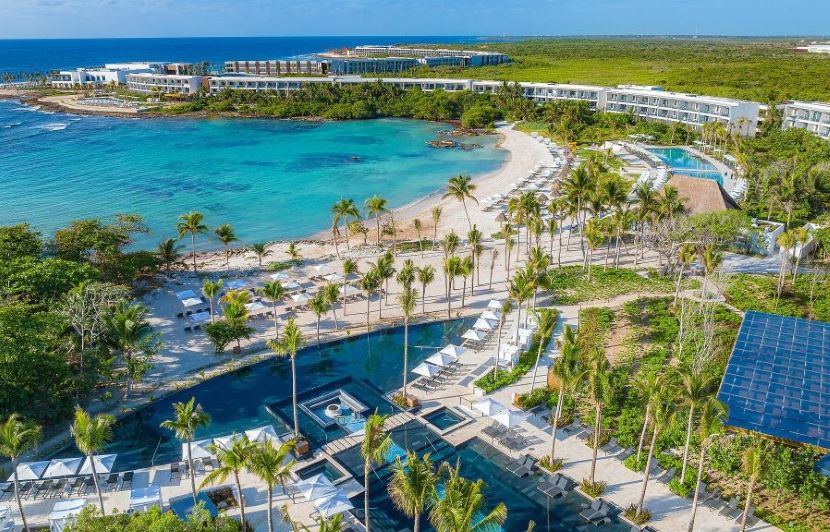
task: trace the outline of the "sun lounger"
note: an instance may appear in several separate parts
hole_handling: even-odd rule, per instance
[[[10,496],[11,497],[14,493],[14,483],[12,482],[8,482],[0,491],[0,500],[3,500],[6,496]]]
[[[544,481],[536,488],[550,498],[555,498],[564,495],[568,490],[569,482],[567,478],[561,475],[557,475],[555,481],[552,482],[548,480]]]
[[[65,479],[60,479],[54,480],[49,488],[48,497],[62,497],[66,488],[68,480],[64,478]]]
[[[181,480],[181,468],[180,470],[181,464],[179,463],[170,463],[170,481]]]
[[[485,428],[482,432],[493,439],[504,437],[507,433],[507,429],[500,424],[494,423]]]
[[[529,455],[524,455],[520,460],[516,460],[506,466],[508,471],[521,478],[530,475],[536,465],[537,461],[535,458]]]
[[[124,473],[122,477],[121,484],[121,489],[126,489],[132,487],[132,483],[134,472],[130,471]]]
[[[748,527],[752,527],[756,525],[759,521],[759,518],[754,515],[754,507],[750,507],[749,511],[747,515],[747,525]]]
[[[742,512],[737,508],[738,504],[738,496],[733,496],[724,508],[721,509],[719,513],[724,516],[728,518],[733,520],[740,516]]]
[[[590,506],[584,508],[580,514],[580,516],[587,521],[592,522],[603,517],[607,516],[607,512],[606,503],[601,499],[596,499],[591,502]]]
[[[662,483],[668,484],[676,474],[676,468],[673,467],[655,479]]]
[[[51,481],[39,481],[34,483],[29,496],[34,499],[36,499],[39,497],[45,498],[51,486]]]

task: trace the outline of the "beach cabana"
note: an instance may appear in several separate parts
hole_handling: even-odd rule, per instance
[[[287,282],[282,286],[287,290],[296,290],[301,288],[301,285],[295,280],[291,280]]]
[[[426,359],[426,363],[432,364],[439,367],[444,367],[456,361],[456,357],[451,356],[444,353],[439,352],[431,356]]]
[[[35,480],[40,479],[50,462],[48,461],[39,461],[37,462],[26,462],[18,464],[17,469],[18,478],[20,481],[29,480]],[[8,479],[9,483],[14,480],[14,475],[12,474]]]
[[[211,315],[209,311],[204,312],[198,312],[193,314],[190,318],[193,322],[198,323],[202,323],[211,320]]]
[[[282,441],[276,433],[275,428],[271,425],[264,426],[252,429],[246,430],[245,433],[250,441],[255,443],[268,442],[275,442],[281,443]]]
[[[197,296],[193,290],[188,290],[187,290],[176,292],[176,297],[180,300],[184,301],[182,300],[193,298],[197,298]]]
[[[331,271],[331,267],[327,264],[319,264],[321,265],[317,265],[313,266],[313,268],[317,274],[322,274]]]
[[[486,416],[491,416],[499,412],[506,410],[505,406],[489,397],[473,403],[472,407]]]
[[[105,454],[103,455],[94,455],[93,458],[95,465],[95,470],[97,474],[110,473],[113,469],[117,454]],[[77,474],[81,475],[92,474],[92,468],[90,459],[87,457]]]
[[[76,474],[83,461],[83,457],[74,457],[74,458],[52,459],[43,474],[43,478],[52,478],[72,476]]]
[[[421,363],[412,370],[413,373],[424,376],[428,377],[432,377],[440,373],[440,368],[434,365],[425,363]]]
[[[338,490],[336,492],[330,495],[313,500],[312,502],[315,507],[321,516],[326,519],[332,516],[346,512],[354,508],[354,507],[346,495],[342,491]]]
[[[220,447],[224,449],[229,449],[233,443],[236,439],[240,438],[240,434],[236,433],[230,435],[218,437],[213,439],[213,443],[216,447]],[[194,453],[194,458],[196,458],[195,455]]]
[[[55,504],[49,516],[50,532],[62,532],[73,523],[75,519],[81,512],[88,502],[85,498],[78,498],[74,499],[69,499],[60,501]]]
[[[203,304],[202,303],[201,299],[194,297],[190,298],[189,298],[181,300],[182,305],[186,308],[188,308],[196,306]]]
[[[450,343],[439,352],[442,353],[447,354],[451,356],[458,357],[464,353],[465,349],[463,347]]]
[[[286,281],[290,279],[288,275],[283,272],[275,272],[277,273],[270,274],[269,277],[273,280],[283,282],[281,281]]]
[[[483,341],[487,336],[483,333],[474,329],[468,329],[462,336],[462,338],[477,342]]]
[[[311,299],[307,294],[303,293],[299,293],[295,294],[292,294],[291,297],[294,302],[299,303],[305,303],[309,301]]]
[[[481,331],[490,331],[493,327],[486,319],[480,318],[474,323],[473,328]]]
[[[341,275],[337,273],[331,273],[322,277],[329,282],[340,282],[344,280],[345,278]]]
[[[213,456],[210,447],[213,443],[213,439],[206,439],[202,440],[191,442],[191,453],[193,459],[207,458]],[[187,443],[182,443],[182,459],[187,461],[188,455]]]
[[[162,507],[161,495],[160,490],[160,486],[155,484],[145,487],[131,489],[129,506],[129,510],[134,511],[143,512],[154,506]]]
[[[340,294],[344,296],[348,296],[357,295],[362,293],[360,289],[352,285],[346,284],[341,286],[340,287]]]
[[[503,411],[495,413],[489,416],[502,425],[509,429],[513,428],[526,419],[526,415],[514,410],[504,409]]]
[[[498,313],[490,310],[485,310],[480,316],[481,319],[489,320],[494,321],[498,321],[500,318]]]
[[[328,478],[321,473],[297,482],[294,486],[307,500],[312,501],[336,494],[338,490]]]
[[[225,285],[226,289],[235,290],[244,288],[250,285],[248,281],[244,279],[233,279],[226,282]]]
[[[500,310],[502,306],[502,302],[501,302],[497,300],[490,300],[486,308],[488,309],[495,310]]]
[[[272,308],[260,302],[253,302],[251,303],[245,304],[245,307],[248,311],[249,315],[259,315],[267,312]]]

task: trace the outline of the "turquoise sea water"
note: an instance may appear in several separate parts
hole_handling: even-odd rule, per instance
[[[494,170],[504,162],[507,152],[495,148],[496,136],[478,137],[474,141],[485,146],[478,150],[436,149],[424,144],[449,125],[409,120],[383,120],[319,123],[250,119],[129,119],[83,116],[37,111],[12,101],[0,101],[0,179],[3,183],[0,225],[28,222],[45,234],[76,219],[134,212],[143,215],[152,231],[137,244],[151,247],[164,238],[175,236],[174,227],[179,214],[192,210],[204,212],[209,227],[231,222],[243,242],[304,237],[330,226],[330,204],[345,196],[360,203],[373,194],[382,195],[397,208],[441,188],[449,177],[460,173],[479,174]],[[216,247],[203,239],[203,247]]]

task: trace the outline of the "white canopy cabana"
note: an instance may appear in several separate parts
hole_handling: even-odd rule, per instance
[[[268,441],[281,443],[282,441],[276,433],[276,432],[272,425],[267,425],[265,426],[259,427],[252,429],[246,430],[245,433],[251,442],[259,443]]]
[[[312,501],[336,494],[338,490],[328,478],[321,473],[297,482],[294,486],[307,500]]]
[[[52,478],[70,476],[75,475],[83,461],[83,457],[70,458],[54,459],[50,461],[48,466],[43,474],[43,478]]]
[[[190,318],[193,322],[198,323],[202,323],[210,320],[211,316],[210,312],[199,312],[193,314]]]
[[[492,326],[486,319],[480,318],[474,323],[473,328],[477,330],[488,331],[492,330]]]
[[[103,455],[94,455],[93,459],[95,463],[95,470],[97,474],[108,473],[113,469],[117,454],[105,454]],[[92,474],[92,470],[91,463],[88,456],[78,472],[81,475]]]
[[[498,311],[486,310],[480,315],[481,320],[482,319],[494,321],[498,321],[500,319]]]
[[[226,288],[232,290],[241,289],[247,287],[250,283],[245,279],[233,279],[226,282],[225,285]]]
[[[279,281],[286,281],[290,279],[288,275],[283,272],[277,272],[275,273],[269,275],[269,276],[272,280]]]
[[[264,304],[260,302],[253,302],[244,305],[248,311],[249,315],[259,315],[265,313],[269,311],[271,307]]]
[[[496,421],[509,429],[514,427],[526,419],[526,415],[514,410],[504,409],[503,411],[495,413],[489,416]]]
[[[295,280],[291,280],[287,282],[282,286],[287,290],[296,290],[301,288],[301,285]]]
[[[441,352],[438,352],[431,356],[426,359],[426,363],[432,364],[439,367],[443,367],[448,365],[456,361],[456,357],[451,356]]]
[[[493,310],[500,310],[503,303],[497,300],[490,300],[486,308]]]
[[[324,279],[329,282],[340,282],[344,280],[344,277],[338,273],[334,272],[336,273],[331,273],[323,276]]]
[[[176,297],[180,300],[184,300],[192,298],[197,298],[197,296],[193,290],[187,290],[176,292]]]
[[[338,490],[336,492],[330,495],[313,500],[312,502],[315,507],[323,518],[328,518],[334,515],[343,513],[354,508],[354,507],[346,495],[342,491]]]
[[[218,447],[223,447],[221,448],[228,449],[232,445],[233,441],[240,438],[240,434],[236,433],[231,435],[218,437],[213,439],[213,444]]]
[[[73,523],[75,519],[86,505],[88,501],[84,498],[77,498],[75,499],[69,499],[60,501],[55,504],[49,516],[50,528],[50,532],[61,532]]]
[[[154,484],[149,486],[141,488],[132,488],[130,496],[129,509],[135,511],[145,511],[154,506],[162,506],[160,490],[160,486]]]
[[[298,293],[296,294],[292,294],[291,297],[294,302],[299,303],[303,303],[307,302],[312,298],[307,295],[308,294],[302,293]]]
[[[313,266],[313,269],[319,274],[320,274],[331,271],[331,267],[327,264],[319,264],[321,265],[317,265]]]
[[[190,298],[188,298],[180,301],[185,308],[201,305],[202,303],[201,299],[194,297]]]
[[[20,481],[29,480],[35,480],[39,479],[49,465],[50,461],[39,461],[37,462],[26,462],[18,464],[17,469],[18,478]],[[8,479],[9,483],[14,480],[14,475],[12,474]]]
[[[483,341],[487,336],[483,333],[474,329],[469,329],[460,337],[470,340],[478,342]]]
[[[458,357],[464,353],[465,349],[463,347],[450,343],[439,352],[442,353],[447,354],[451,356]]]
[[[191,453],[193,459],[206,458],[213,456],[210,447],[213,443],[213,439],[206,439],[202,440],[191,442]],[[187,443],[182,443],[182,459],[187,460],[188,456]]]
[[[416,374],[428,377],[436,376],[440,372],[440,368],[431,364],[421,363],[410,371]]]
[[[340,291],[341,295],[348,296],[360,294],[362,293],[360,289],[352,285],[346,284],[341,286],[340,287]]]
[[[487,416],[491,416],[499,412],[506,410],[505,406],[489,397],[473,403],[472,407],[476,410]]]

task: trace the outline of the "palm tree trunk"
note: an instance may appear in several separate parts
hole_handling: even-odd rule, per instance
[[[276,300],[274,300],[273,303],[274,322],[275,328],[275,338],[279,338],[278,322],[277,313],[277,307]]]
[[[468,211],[465,200],[462,197],[462,203],[468,223],[468,230],[470,231],[472,230],[472,226],[470,217]]]
[[[515,343],[518,347],[519,343],[519,329],[521,326],[521,307],[522,301],[517,301],[517,325],[515,337]]]
[[[740,527],[740,532],[744,532],[746,529],[746,527],[749,511],[751,507],[752,500],[755,482],[756,480],[754,476],[751,476],[750,479],[746,501],[744,506],[744,510],[742,515]]]
[[[190,473],[191,487],[194,505],[197,503],[195,477],[195,471],[192,456],[192,447],[191,449],[192,440],[188,438],[187,443],[187,455],[188,465]]]
[[[502,334],[503,326],[506,316],[500,316],[499,328],[497,338],[497,347],[493,375],[494,379],[496,378],[498,373],[500,353],[500,349]]]
[[[683,460],[680,480],[681,484],[685,482],[685,478],[687,469],[689,454],[690,442],[694,412],[695,408],[693,403],[690,407],[687,423],[685,445],[684,447]]]
[[[403,376],[403,396],[405,400],[407,398],[407,394],[408,352],[408,330],[409,320],[408,316],[404,316],[404,353]]]
[[[320,344],[320,315],[317,316],[316,329],[316,341],[318,348]]]
[[[679,295],[680,288],[684,271],[684,266],[682,262],[681,262],[680,266],[680,270],[678,276],[676,284],[676,287],[674,299],[674,306],[676,306]]]
[[[235,480],[238,492],[239,492],[239,501],[241,522],[242,526],[242,530],[247,530],[246,524],[245,507],[244,497],[238,471],[234,471]]]
[[[297,400],[296,370],[295,360],[296,353],[292,353],[291,358],[292,380],[292,394],[294,425],[294,429],[295,441],[299,439],[298,409]]]
[[[336,226],[332,226],[332,237],[334,244],[337,258],[340,259],[341,257],[339,250],[338,243]]]
[[[197,271],[196,257],[195,238],[195,233],[191,232],[192,257],[193,263],[194,273],[198,272]]]
[[[642,449],[644,445],[645,438],[649,421],[651,408],[650,404],[647,407],[639,441],[637,451],[637,458],[636,458],[638,465],[640,462]]]
[[[366,532],[370,532],[369,513],[369,476],[370,468],[368,460],[364,464],[364,525]]]
[[[558,400],[552,425],[552,438],[550,454],[550,460],[551,466],[554,462],[555,457],[556,435],[558,425],[561,415],[564,398],[564,387],[560,381],[560,387]]]
[[[534,391],[537,372],[540,359],[543,347],[542,338],[540,338],[539,347],[538,346],[537,357],[534,366],[531,388],[530,392],[532,393]]]
[[[652,463],[653,455],[656,444],[656,440],[658,433],[658,431],[655,426],[653,433],[644,475],[640,498],[637,510],[638,514],[642,512],[650,474],[650,467]]]
[[[17,458],[12,460],[12,464],[14,475],[14,486],[16,499],[18,506],[19,513],[20,513],[24,531],[29,532],[29,530],[24,511],[23,509],[22,502],[20,495],[19,482],[17,468],[18,462]]]
[[[702,442],[700,452],[697,476],[697,480],[695,484],[690,519],[687,532],[693,532],[696,513],[698,504],[700,487],[700,481],[702,477],[705,455],[706,446]]]
[[[92,475],[95,488],[99,501],[102,516],[106,515],[104,506],[103,497],[99,485],[99,481],[93,457],[93,453],[90,452],[88,455],[92,471]]]
[[[273,532],[273,521],[272,517],[273,509],[273,487],[269,484],[267,488],[268,500],[268,513],[267,517],[268,529],[269,532]]]
[[[421,296],[422,302],[422,314],[425,314],[425,307],[426,287],[426,283],[422,283],[422,292]]]
[[[599,437],[601,429],[601,419],[602,411],[601,406],[597,403],[596,410],[596,418],[594,436],[594,441],[592,459],[591,471],[590,476],[590,480],[592,484],[595,482],[595,475],[597,456],[599,444]]]
[[[380,239],[381,233],[380,229],[379,214],[376,214],[375,219],[376,219],[377,237],[376,244],[377,242],[377,247],[380,247]]]
[[[420,513],[416,513],[414,517],[413,530],[413,532],[419,532],[420,530]]]
[[[349,234],[348,229],[348,224],[344,222],[344,230],[345,240],[347,247],[347,252],[350,252]]]
[[[370,307],[371,291],[367,296],[367,300],[366,319],[366,324],[367,332],[369,332],[370,328]]]

